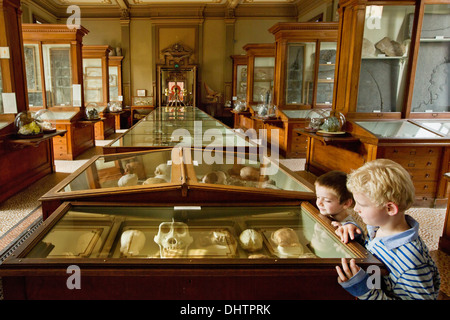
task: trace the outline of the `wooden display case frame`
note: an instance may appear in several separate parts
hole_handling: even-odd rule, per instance
[[[216,202],[218,198],[225,202],[246,201],[257,201],[264,203],[272,201],[297,200],[315,201],[314,185],[299,174],[290,170],[282,164],[270,162],[274,165],[293,181],[309,191],[296,191],[256,187],[251,187],[205,183],[199,182],[195,171],[196,164],[190,159],[193,152],[202,152],[202,150],[192,148],[173,148],[164,150],[149,150],[142,152],[129,152],[120,154],[100,155],[93,157],[73,173],[59,183],[40,198],[42,204],[43,218],[47,219],[57,207],[65,201],[95,201],[108,202],[115,201],[129,203],[151,203],[156,200],[168,203],[189,203],[194,204],[199,201],[207,203]],[[93,164],[100,158],[116,159],[127,159],[159,152],[170,152],[172,157],[171,181],[167,183],[160,183],[152,185],[139,185],[123,187],[116,187],[98,188],[97,183],[100,174]],[[85,172],[93,189],[62,192],[64,188],[78,176]],[[245,153],[232,153],[247,159],[253,159],[258,157]],[[118,174],[123,175],[121,171],[117,170]]]
[[[346,123],[348,135],[344,137],[329,138],[326,141],[321,137],[313,133],[301,132],[308,140],[308,151],[306,159],[306,169],[316,175],[320,175],[331,170],[340,170],[348,173],[361,166],[366,162],[380,158],[387,158],[398,162],[411,174],[416,190],[416,198],[415,205],[423,207],[443,207],[447,201],[446,182],[442,175],[449,170],[447,165],[450,160],[450,137],[433,131],[428,128],[422,127],[422,129],[437,134],[435,138],[393,138],[377,136],[355,123],[357,120],[351,120]],[[417,124],[409,120],[395,119],[397,120],[384,120],[385,122],[394,121],[400,121]],[[348,137],[358,138],[358,142]],[[367,119],[358,121],[371,121]]]
[[[93,202],[66,202],[17,249],[0,267],[5,299],[155,299],[159,300],[174,299],[247,299],[275,300],[298,299],[355,299],[337,283],[335,266],[341,263],[341,258],[267,259],[238,259],[222,258],[188,259],[184,258],[166,259],[118,258],[31,258],[25,257],[71,208],[89,206],[109,207],[126,206],[131,210],[141,204]],[[296,202],[274,202],[265,204],[272,207],[299,206],[309,214],[317,224],[326,229],[329,236],[340,242],[334,231],[331,221],[322,215],[311,204]],[[361,267],[378,266],[383,274],[386,267],[358,243],[350,242],[342,245],[356,256],[355,261]],[[82,290],[71,290],[66,286],[68,265],[75,265],[80,268],[82,275]],[[243,207],[260,206],[260,203],[236,203],[196,204],[200,206]],[[155,204],[143,206],[172,206],[172,204]]]

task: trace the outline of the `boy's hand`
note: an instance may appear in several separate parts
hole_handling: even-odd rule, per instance
[[[338,282],[340,283],[348,281],[351,278],[357,273],[360,269],[356,264],[355,260],[353,259],[350,260],[350,267],[347,263],[346,259],[342,257],[341,261],[342,265],[342,269],[338,266],[336,266],[336,270],[338,274]]]
[[[361,230],[355,225],[350,223],[342,226],[338,227],[335,232],[340,238],[343,243],[348,243],[349,239],[354,240],[356,234],[362,234]]]

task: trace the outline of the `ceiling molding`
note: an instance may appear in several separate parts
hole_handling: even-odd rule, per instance
[[[191,18],[195,19],[200,18],[278,18],[296,18],[299,11],[299,3],[304,1],[308,2],[311,0],[178,0],[171,1],[157,0],[30,0],[30,2],[62,20],[66,18],[70,15],[66,12],[68,5],[76,5],[80,7],[81,13],[81,18],[121,18],[123,10],[128,10],[129,18],[148,18],[152,19],[159,18]],[[325,0],[313,0],[319,3],[328,1]]]

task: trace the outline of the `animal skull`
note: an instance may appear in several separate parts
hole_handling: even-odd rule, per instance
[[[173,222],[162,222],[159,226],[158,234],[154,237],[154,241],[159,245],[160,249],[160,254],[161,258],[167,258],[180,257],[186,254],[188,246],[193,242],[193,238],[190,236],[189,231],[187,224],[180,222]]]

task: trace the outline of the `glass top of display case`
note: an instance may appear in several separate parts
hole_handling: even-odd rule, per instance
[[[415,122],[422,126],[423,126],[446,136],[450,136],[450,120],[415,120]]]
[[[177,146],[190,147],[208,146],[215,147],[248,147],[253,145],[246,137],[237,133],[219,121],[211,117],[206,113],[195,107],[159,107],[122,135],[110,143],[104,148],[113,148],[118,147],[122,148],[133,147],[139,148],[152,147],[173,147]]]
[[[125,206],[110,204],[84,205],[64,205],[54,217],[57,223],[51,223],[52,227],[40,232],[38,241],[33,241],[34,246],[18,256],[25,259],[75,259],[113,261],[110,259],[136,259],[129,261],[152,263],[157,262],[161,258],[165,258],[165,263],[175,262],[180,259],[189,259],[190,264],[203,259],[220,259],[223,264],[237,259],[255,263],[255,259],[264,259],[266,263],[282,260],[297,263],[308,260],[350,258],[360,258],[367,257],[367,251],[352,244],[343,244],[335,234],[330,224],[322,219],[315,208],[306,202],[300,206],[165,206]]]
[[[305,109],[307,110],[282,110],[282,111],[288,118],[293,119],[305,118],[310,111],[310,109]]]
[[[229,152],[208,152],[201,149],[179,148],[170,149],[116,154],[96,156],[90,160],[76,172],[72,174],[59,184],[54,192],[58,194],[71,194],[109,188],[113,188],[117,191],[123,190],[151,188],[163,184],[180,184],[186,180],[188,185],[196,185],[201,186],[212,185],[216,187],[227,186],[237,189],[252,189],[256,192],[264,190],[275,192],[301,192],[309,194],[313,197],[314,192],[312,187],[309,183],[294,175],[290,170],[266,157],[260,162],[256,154]],[[181,168],[182,164],[186,168]]]
[[[407,138],[411,139],[420,138],[441,138],[443,137],[433,132],[408,121],[399,120],[397,121],[356,121],[355,123],[373,134],[380,137],[389,138]]]
[[[11,123],[9,122],[0,122],[0,129],[2,129],[9,125]]]

